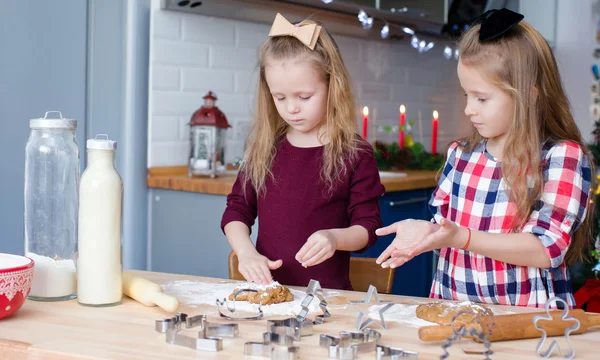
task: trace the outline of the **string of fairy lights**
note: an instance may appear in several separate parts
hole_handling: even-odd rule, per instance
[[[390,35],[390,27],[394,27],[399,29],[410,36],[410,45],[420,53],[424,53],[429,51],[435,47],[435,41],[428,41],[423,37],[419,37],[414,30],[408,27],[391,24],[383,19],[379,19],[384,23],[380,31],[380,35],[382,39],[387,39]],[[363,28],[363,29],[368,30],[373,29],[375,18],[371,16],[357,4],[358,13],[357,17]],[[458,60],[459,54],[458,48],[445,44],[442,54],[443,54],[444,58]],[[400,9],[392,9],[396,12],[407,12],[408,8],[402,8]],[[324,3],[329,4],[335,0],[320,0]]]

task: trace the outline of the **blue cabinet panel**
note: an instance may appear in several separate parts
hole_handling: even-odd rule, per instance
[[[417,190],[387,193],[380,199],[381,219],[386,226],[398,221],[411,218],[416,219],[428,220],[432,217],[428,207],[428,203],[433,189],[421,189]],[[392,293],[400,295],[425,297],[429,296],[433,273],[433,268],[434,254],[430,252],[418,256],[400,267],[396,269],[395,278]],[[379,237],[376,244],[363,253],[359,254],[353,254],[353,256],[364,257],[378,257],[391,243],[396,235],[392,234],[385,236]]]

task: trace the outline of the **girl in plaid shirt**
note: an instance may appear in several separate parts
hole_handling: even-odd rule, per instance
[[[522,15],[503,9],[486,13],[480,22],[470,28],[461,39],[458,75],[466,97],[465,113],[474,126],[471,137],[450,145],[442,175],[429,203],[433,216],[432,221],[405,220],[378,230],[377,235],[396,233],[396,238],[377,260],[384,267],[398,267],[423,252],[439,249],[439,260],[430,295],[434,298],[523,306],[542,307],[550,297],[559,296],[571,307],[575,305],[567,266],[581,258],[592,241],[590,233],[588,210],[592,168],[589,155],[572,115],[552,51],[540,33],[523,20]]]

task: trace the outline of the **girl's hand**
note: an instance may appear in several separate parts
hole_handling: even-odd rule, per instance
[[[301,263],[305,267],[317,265],[333,256],[337,248],[337,241],[334,235],[329,230],[321,230],[314,233],[308,238],[306,242],[298,252],[295,257],[297,261]]]
[[[378,259],[377,262],[386,260],[388,255],[392,257],[381,265],[383,267],[389,266],[394,268],[402,265],[416,256],[429,251],[446,247],[462,247],[468,235],[463,235],[462,232],[467,232],[466,228],[460,228],[453,222],[446,219],[442,219],[439,226],[430,223],[430,231],[423,231],[424,236],[419,238],[422,240],[413,240],[419,236],[415,236],[412,240],[401,239],[399,234],[390,245]],[[388,252],[391,247],[395,248]],[[426,229],[418,229],[422,231]]]
[[[272,261],[255,251],[253,253],[247,254],[238,254],[238,269],[247,281],[263,284],[269,284],[273,279],[270,270],[274,270],[282,266],[282,260]]]
[[[438,225],[427,221],[421,220],[407,219],[376,230],[376,235],[381,236],[396,233],[396,237],[392,242],[382,253],[375,262],[382,265],[383,268],[390,267],[394,268],[403,264],[419,254],[413,254],[412,249],[419,244],[429,235],[436,231]]]

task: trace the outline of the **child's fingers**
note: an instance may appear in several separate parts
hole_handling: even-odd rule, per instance
[[[399,256],[401,257],[397,257],[391,258],[387,261],[382,264],[383,269],[384,268],[389,268],[387,267],[394,268],[399,267],[411,259],[410,257],[404,256]]]
[[[272,276],[269,269],[267,265],[266,264],[259,267],[261,268],[258,270],[260,273],[262,280],[263,283],[266,284],[270,283],[272,280]]]
[[[376,230],[376,235],[381,236],[388,235],[394,233],[396,233],[397,229],[397,223],[395,223],[390,225]]]
[[[300,262],[302,262],[302,260],[306,255],[306,254],[313,246],[312,241],[311,243],[310,238],[301,248],[297,253],[295,257],[296,260]]]
[[[259,279],[256,273],[252,267],[245,267],[245,272],[247,275],[245,276],[247,281],[259,283]]]
[[[393,258],[390,264],[390,268],[395,268],[399,267],[403,265],[407,262],[411,260],[414,257],[409,256],[407,257],[405,257]]]
[[[268,260],[267,267],[268,265],[269,270],[275,270],[282,266],[283,262],[280,258],[279,260],[274,261]]]
[[[252,279],[252,277],[248,271],[247,272],[246,268],[238,268],[239,271],[246,280],[246,281],[250,282],[254,281]]]
[[[325,260],[325,258],[327,254],[327,250],[323,248],[319,251],[319,252],[305,262],[301,264],[305,267],[313,266],[318,264]]]
[[[307,261],[313,257],[322,250],[322,247],[321,247],[316,244],[311,244],[310,247],[302,257],[298,257],[297,260],[301,263],[306,263]]]
[[[381,254],[377,259],[376,262],[377,264],[381,264],[390,257],[395,248],[393,245],[389,245]]]

